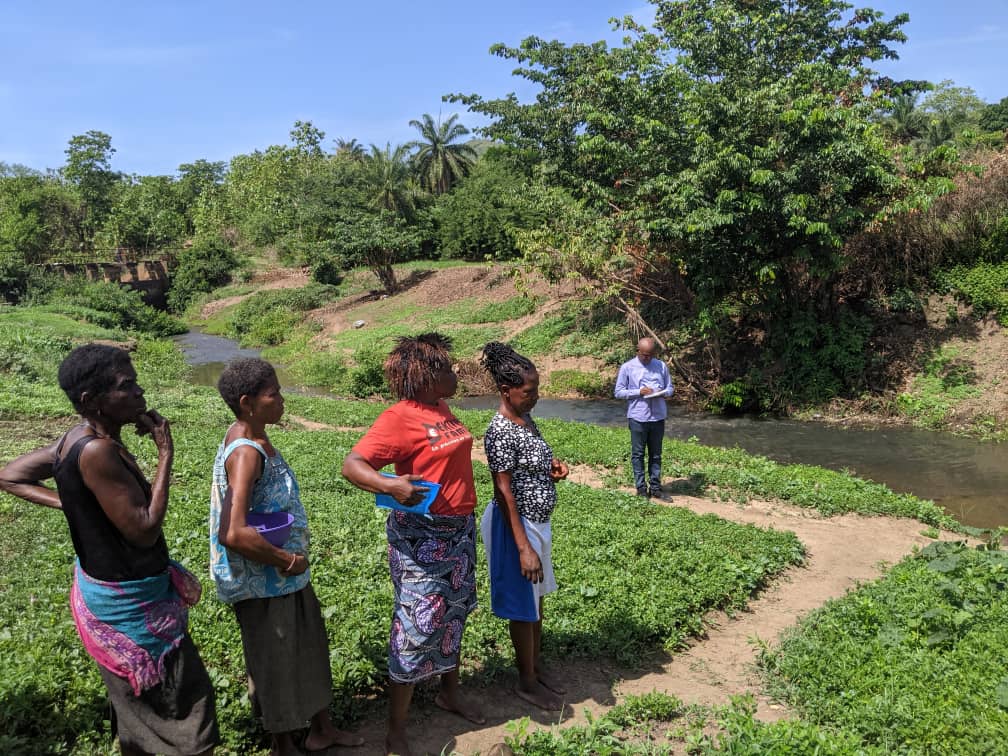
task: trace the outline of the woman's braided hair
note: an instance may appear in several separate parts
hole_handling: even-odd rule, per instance
[[[510,387],[520,386],[524,384],[529,373],[535,371],[535,366],[529,359],[518,353],[509,345],[499,342],[489,342],[484,348],[480,363],[490,374],[497,386]]]
[[[431,332],[412,337],[399,337],[396,346],[384,361],[383,369],[388,385],[398,399],[412,399],[433,386],[439,373],[452,368],[450,353],[453,341],[448,337],[436,332]]]

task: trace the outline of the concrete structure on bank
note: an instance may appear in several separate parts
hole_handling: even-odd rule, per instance
[[[82,275],[89,280],[115,282],[141,292],[145,302],[160,309],[165,309],[167,305],[167,294],[170,282],[168,262],[164,260],[142,260],[134,262],[97,262],[54,264],[46,265],[50,270],[61,273],[66,276]]]

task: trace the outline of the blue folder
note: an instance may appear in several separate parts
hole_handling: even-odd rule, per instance
[[[392,509],[415,514],[428,515],[430,507],[434,501],[440,488],[440,483],[423,480],[412,481],[414,485],[423,487],[428,489],[426,494],[419,504],[411,505],[405,505],[400,503],[393,497],[387,494],[376,493],[376,506],[388,509]],[[382,472],[381,474],[386,477],[400,477],[393,474]]]

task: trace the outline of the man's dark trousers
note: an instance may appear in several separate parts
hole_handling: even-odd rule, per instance
[[[631,441],[631,461],[637,492],[649,492],[656,493],[660,491],[662,446],[665,428],[665,420],[643,422],[632,419],[628,419]],[[645,450],[647,454],[648,466],[648,473],[646,476],[644,466]]]

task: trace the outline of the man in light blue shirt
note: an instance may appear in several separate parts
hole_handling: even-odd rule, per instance
[[[631,461],[638,496],[661,496],[661,456],[667,410],[665,398],[674,392],[667,365],[655,357],[657,349],[656,341],[651,338],[643,338],[638,342],[636,356],[622,365],[619,371],[614,392],[616,398],[629,400],[627,415],[631,438]],[[648,468],[646,475],[644,466],[645,448],[647,452]]]

